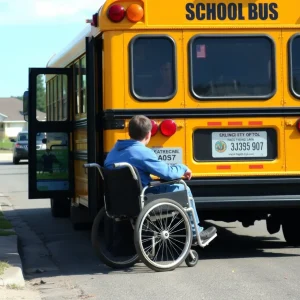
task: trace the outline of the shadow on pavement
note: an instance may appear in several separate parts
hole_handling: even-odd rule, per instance
[[[140,262],[132,268],[121,270],[114,270],[102,264],[95,254],[90,241],[90,230],[76,231],[73,228],[69,219],[54,219],[51,215],[49,207],[42,209],[31,209],[15,210],[11,212],[10,218],[14,225],[20,241],[20,254],[22,258],[24,271],[26,279],[43,278],[43,277],[75,275],[86,274],[125,274],[152,273],[154,272]],[[244,235],[238,235],[228,230],[236,227],[229,224],[228,228],[216,226],[218,230],[218,237],[205,249],[195,248],[199,254],[200,260],[220,260],[240,258],[270,258],[291,257],[300,256],[300,254],[288,252],[289,248],[285,242],[274,236],[259,236],[255,237]],[[49,266],[55,266],[54,269],[50,267],[45,273],[34,272],[40,268],[43,269],[48,262]],[[210,226],[209,222],[205,222],[204,227]],[[181,267],[185,267],[184,263]]]

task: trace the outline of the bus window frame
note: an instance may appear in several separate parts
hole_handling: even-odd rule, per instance
[[[129,82],[131,95],[137,100],[141,102],[167,102],[171,100],[177,95],[178,89],[178,81],[177,58],[177,46],[176,42],[172,36],[165,34],[140,34],[135,36],[130,40],[129,45],[129,62],[130,84]],[[134,78],[133,55],[133,50],[134,42],[140,38],[164,38],[170,40],[173,45],[173,58],[172,62],[174,67],[175,72],[174,81],[175,85],[174,88],[174,92],[170,95],[166,97],[142,97],[136,94],[134,90]]]
[[[220,101],[225,101],[229,100],[238,101],[245,101],[243,100],[253,101],[257,100],[262,101],[266,101],[272,99],[277,92],[277,64],[276,60],[277,54],[276,49],[276,45],[273,38],[267,34],[227,34],[198,34],[193,36],[188,43],[188,55],[189,55],[188,59],[189,77],[188,75],[189,81],[189,91],[192,96],[196,99],[202,101],[209,101],[213,100]],[[195,93],[193,87],[193,72],[192,74],[193,66],[193,60],[192,56],[194,40],[200,37],[209,38],[241,38],[258,37],[258,38],[262,37],[268,39],[271,43],[272,47],[271,56],[273,76],[272,80],[274,84],[273,92],[267,95],[263,96],[222,96],[216,97],[218,96],[206,97],[200,96]]]
[[[295,33],[297,34],[292,35],[289,40],[288,43],[288,56],[289,54],[288,61],[289,69],[288,76],[290,93],[297,99],[299,100],[300,98],[300,94],[299,94],[294,90],[293,81],[293,63],[292,46],[293,42],[296,38],[300,38],[300,33]]]

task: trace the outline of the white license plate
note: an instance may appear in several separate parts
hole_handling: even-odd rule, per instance
[[[170,164],[182,164],[182,148],[176,147],[169,148],[161,147],[155,147],[151,149],[154,151],[158,158],[160,160]]]
[[[255,157],[267,157],[267,131],[251,131],[235,132],[232,131],[228,132],[212,132],[212,158],[240,158]]]

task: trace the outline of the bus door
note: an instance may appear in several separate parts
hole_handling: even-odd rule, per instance
[[[102,38],[86,37],[86,52],[87,68],[86,72],[87,76],[87,123],[88,163],[99,163],[103,166],[103,130],[101,125],[102,99]],[[101,187],[102,182],[97,170],[93,168],[87,169],[88,175],[88,204],[90,215],[95,217],[99,209],[104,205],[103,198],[103,190]]]
[[[71,68],[31,68],[29,71],[29,92],[28,103],[24,103],[25,108],[24,113],[27,117],[28,121],[29,140],[28,144],[29,154],[29,199],[46,198],[64,198],[73,197],[74,190],[73,165],[71,136],[72,128],[70,100],[72,93],[73,74]]]

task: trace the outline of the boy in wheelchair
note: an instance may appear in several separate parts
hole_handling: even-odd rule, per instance
[[[152,181],[150,175],[154,175],[164,180],[168,181],[177,179],[183,177],[188,180],[190,180],[192,176],[191,170],[186,166],[182,164],[170,165],[162,161],[159,161],[154,151],[146,146],[149,142],[151,138],[152,123],[147,117],[140,115],[132,117],[129,123],[129,134],[131,138],[130,140],[119,140],[106,158],[104,165],[107,168],[113,168],[115,163],[126,162],[132,165],[138,170],[141,180],[142,186],[145,187]],[[162,184],[164,185],[155,186],[147,189],[147,193],[157,194],[181,191],[185,188],[182,184]],[[199,226],[199,220],[194,201],[191,201],[191,206],[194,212],[195,220],[202,241],[211,239],[216,233],[216,227],[210,227],[205,230]],[[197,243],[196,234],[193,219],[189,213],[191,221],[193,236],[193,244]],[[187,187],[188,197],[192,197],[191,190]]]

